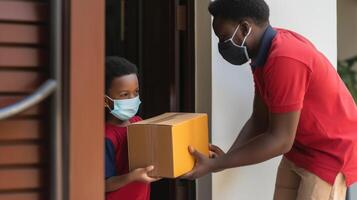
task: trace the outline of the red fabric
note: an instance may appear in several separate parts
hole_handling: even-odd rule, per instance
[[[116,170],[118,176],[129,173],[128,164],[128,157],[127,134],[127,127],[120,127],[109,124],[106,124],[105,131],[105,137],[111,140],[115,148],[116,156]],[[150,200],[150,185],[145,183],[137,182],[133,182],[113,192],[106,193],[106,200]],[[137,122],[142,120],[141,118],[136,116],[129,121],[132,123]]]
[[[340,171],[345,175],[348,186],[357,181],[357,108],[355,102],[334,68],[325,56],[321,53],[305,38],[293,32],[281,29],[277,29],[277,34],[273,40],[267,60],[264,66],[257,67],[253,69],[255,84],[256,89],[272,113],[283,113],[295,111],[301,111],[301,115],[294,144],[292,150],[285,155],[289,160],[293,162],[298,166],[310,171],[332,185],[336,176]]]

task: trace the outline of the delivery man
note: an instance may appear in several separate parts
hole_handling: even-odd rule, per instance
[[[213,29],[219,40],[218,49],[223,58],[231,64],[240,66],[250,61],[255,84],[255,94],[253,112],[250,118],[246,123],[228,152],[226,154],[216,146],[210,146],[214,158],[207,158],[193,148],[188,149],[197,161],[193,170],[183,177],[194,179],[209,173],[242,166],[255,164],[268,160],[277,156],[284,155],[278,170],[274,199],[279,200],[345,200],[346,187],[357,181],[357,107],[351,95],[327,58],[308,40],[302,36],[289,30],[274,28],[269,24],[269,8],[264,0],[214,0],[209,7],[209,11],[213,17]]]

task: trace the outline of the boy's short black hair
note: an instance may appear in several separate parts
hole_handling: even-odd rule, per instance
[[[105,64],[105,92],[107,92],[110,87],[113,80],[113,79],[126,75],[134,74],[138,75],[138,71],[136,65],[132,63],[124,58],[116,56],[109,56],[111,57],[106,57]]]
[[[269,7],[264,0],[216,0],[211,2],[209,6],[209,11],[213,17],[221,17],[225,19],[236,21],[240,21],[246,18],[250,18],[255,21],[257,25],[262,25],[269,22]]]

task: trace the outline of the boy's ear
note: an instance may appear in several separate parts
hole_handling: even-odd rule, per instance
[[[113,109],[113,104],[112,100],[111,100],[106,96],[104,96],[104,102],[105,104],[104,105],[106,108]]]
[[[105,102],[104,106],[107,107],[109,106],[109,100],[105,95],[104,97],[104,104]]]

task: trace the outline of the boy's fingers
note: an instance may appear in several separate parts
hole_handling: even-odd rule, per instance
[[[163,178],[154,178],[153,177],[154,181],[158,181],[162,179]]]
[[[147,182],[153,182],[163,179],[158,177],[153,177],[147,176]]]
[[[149,166],[145,168],[146,172],[150,172],[150,171],[154,170],[154,166],[152,165],[150,166]]]
[[[157,179],[154,178],[148,177],[148,182],[153,182]]]

